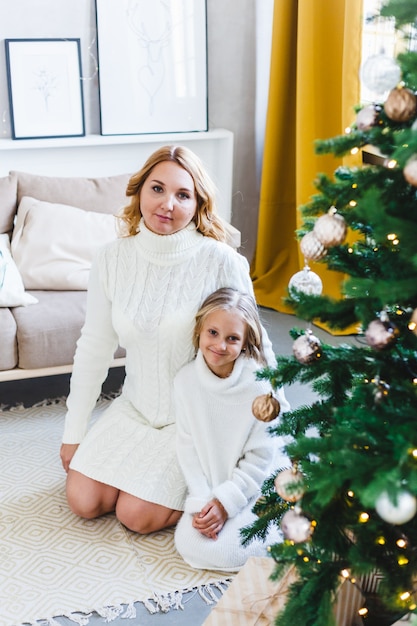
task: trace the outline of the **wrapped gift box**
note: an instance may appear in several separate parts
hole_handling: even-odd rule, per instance
[[[211,612],[208,618],[204,621],[203,626],[271,626],[284,606],[288,587],[295,579],[295,569],[291,568],[279,581],[271,581],[270,576],[274,568],[274,562],[272,558],[264,557],[251,557],[237,575],[228,589]],[[363,598],[358,588],[348,581],[342,584],[337,595],[337,601],[335,607],[335,618],[338,626],[360,626],[363,622],[358,616],[358,610],[363,604]]]

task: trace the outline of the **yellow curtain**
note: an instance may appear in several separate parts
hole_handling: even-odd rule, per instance
[[[314,151],[314,140],[339,136],[354,119],[353,106],[359,102],[359,72],[361,49],[362,0],[275,0],[271,62],[271,72],[261,185],[257,245],[251,269],[255,292],[259,305],[282,311],[288,311],[282,300],[287,294],[288,283],[292,275],[303,267],[304,263],[294,231],[300,224],[301,217],[297,207],[306,203],[315,192],[314,181],[319,171],[331,175],[343,161],[330,155],[317,156]],[[323,294],[338,296],[341,276],[318,263],[310,263],[311,268],[323,279]]]

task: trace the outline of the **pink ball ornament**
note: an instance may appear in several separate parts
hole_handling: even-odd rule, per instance
[[[309,519],[302,515],[300,510],[297,507],[289,510],[282,516],[281,527],[282,531],[285,538],[286,539],[295,543],[299,543],[307,541],[311,538],[314,528]]]
[[[342,244],[347,234],[347,226],[343,216],[337,213],[335,208],[333,206],[327,214],[323,215],[316,220],[314,227],[312,231],[316,237],[326,248]]]
[[[357,113],[356,120],[356,127],[361,131],[369,131],[374,125],[375,127],[378,117],[378,113],[373,104],[363,108]]]
[[[376,350],[382,350],[390,346],[396,339],[398,335],[398,331],[396,327],[389,322],[385,322],[380,320],[375,320],[370,322],[365,332],[365,338],[368,345]]]
[[[275,490],[281,498],[289,502],[294,503],[301,499],[305,491],[303,483],[304,477],[300,472],[293,468],[289,468],[279,472],[275,478],[274,483]]]
[[[412,186],[417,187],[417,157],[415,156],[408,160],[403,170],[403,175],[406,181],[412,185]]]
[[[320,259],[325,256],[327,251],[324,246],[317,238],[314,232],[312,231],[305,235],[301,240],[300,244],[300,248],[306,260],[316,261]]]

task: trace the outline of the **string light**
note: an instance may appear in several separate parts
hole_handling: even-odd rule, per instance
[[[368,513],[364,512],[361,512],[359,516],[359,520],[357,520],[361,523],[366,523],[369,521],[369,517],[370,517]]]
[[[351,149],[351,155],[354,155],[358,153],[359,152],[359,148],[357,147],[355,147]]]
[[[352,199],[349,203],[349,206],[353,207],[357,206],[357,202],[353,200]]]
[[[380,545],[385,545],[386,541],[385,537],[381,536],[380,536],[376,539],[376,543]]]
[[[359,609],[358,613],[360,616],[364,616],[367,615],[368,611],[369,610],[365,607],[364,607],[360,609]]]
[[[407,546],[407,542],[402,538],[401,538],[397,540],[396,545],[400,548],[405,548]]]
[[[407,591],[400,594],[400,596],[399,596],[402,601],[404,601],[408,600],[411,596],[410,592]]]
[[[409,563],[409,559],[406,557],[402,555],[398,557],[397,561],[400,566],[403,566],[408,564]]]

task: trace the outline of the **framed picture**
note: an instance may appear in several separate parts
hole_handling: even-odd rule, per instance
[[[208,130],[207,93],[207,47],[206,0],[96,0],[98,44],[101,135],[136,134],[202,131]]]
[[[80,39],[5,39],[5,47],[12,133],[13,139],[64,137],[85,136],[83,90],[82,92],[80,43]]]

